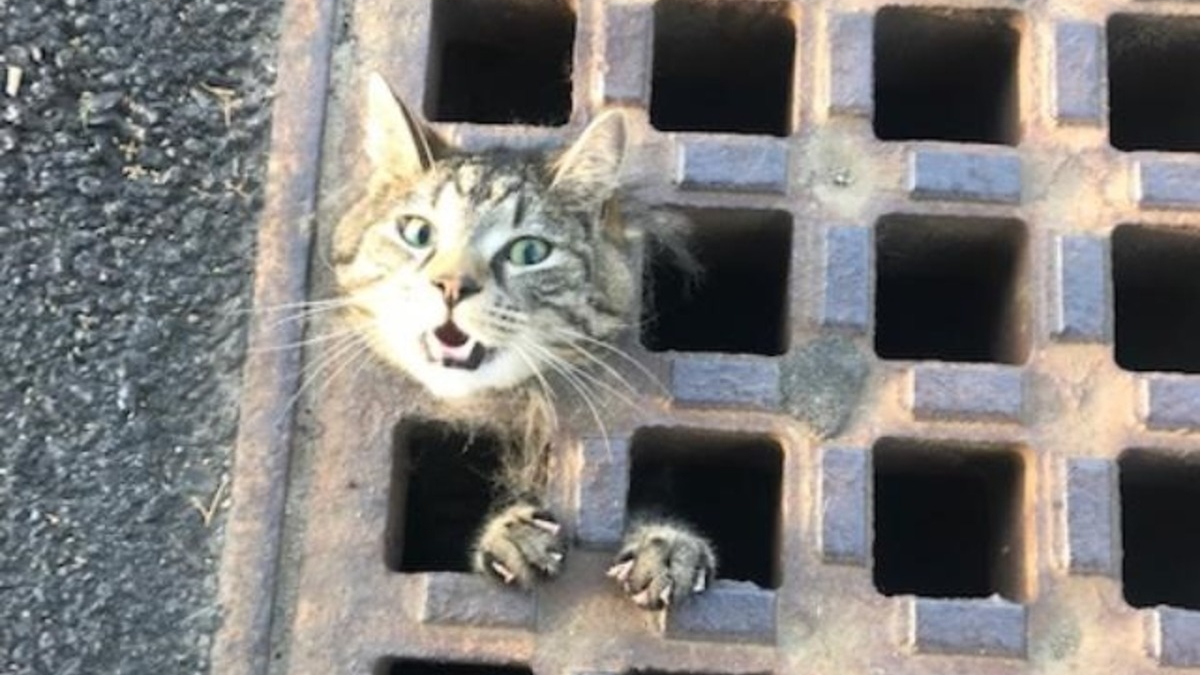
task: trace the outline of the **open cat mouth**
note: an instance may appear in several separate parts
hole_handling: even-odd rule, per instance
[[[448,368],[457,368],[467,370],[477,369],[493,351],[465,332],[450,319],[444,324],[425,334],[423,341],[429,360]]]

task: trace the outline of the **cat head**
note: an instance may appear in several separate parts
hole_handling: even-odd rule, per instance
[[[599,115],[566,150],[551,155],[496,151],[480,153],[434,152],[418,124],[378,75],[369,77],[364,120],[364,154],[371,167],[365,196],[339,221],[334,233],[334,269],[353,321],[380,355],[441,398],[461,398],[517,386],[578,356],[579,345],[613,335],[623,324],[634,294],[624,235],[612,206],[627,140],[623,115],[612,111]]]

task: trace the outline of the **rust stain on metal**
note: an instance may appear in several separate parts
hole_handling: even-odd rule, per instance
[[[235,447],[231,496],[232,505],[223,525],[225,541],[220,568],[218,597],[223,613],[211,658],[211,672],[227,675],[260,675],[266,672],[271,653],[270,643],[294,417],[293,393],[299,385],[300,353],[288,349],[265,350],[261,347],[299,343],[304,328],[300,321],[278,321],[278,314],[263,311],[305,300],[307,269],[312,239],[312,218],[316,210],[317,180],[327,94],[335,0],[289,0],[285,3],[277,58],[279,63],[264,209],[260,220],[253,297],[255,317],[250,323],[249,351],[243,374],[239,429]]]

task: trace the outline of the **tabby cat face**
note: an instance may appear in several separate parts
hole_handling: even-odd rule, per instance
[[[606,207],[615,190],[625,142],[623,118],[617,113],[602,114],[557,158],[501,152],[434,157],[419,129],[377,75],[369,84],[365,140],[373,174],[365,197],[338,223],[334,238],[335,270],[357,329],[363,331],[377,352],[440,397],[457,398],[512,387],[556,369],[561,360],[577,360],[580,343],[609,336],[619,328],[632,300],[632,282],[621,233],[606,223]]]

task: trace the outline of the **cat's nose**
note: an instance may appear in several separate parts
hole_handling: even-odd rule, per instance
[[[480,292],[482,289],[479,283],[471,277],[459,275],[457,276],[445,276],[434,279],[432,283],[440,290],[446,303],[450,307]]]

